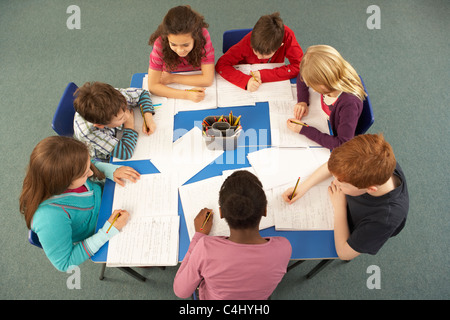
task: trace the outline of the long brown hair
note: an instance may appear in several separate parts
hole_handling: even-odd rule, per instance
[[[153,45],[156,40],[161,36],[163,55],[163,59],[169,71],[175,69],[180,62],[180,57],[170,48],[167,36],[170,34],[176,35],[181,34],[190,34],[194,40],[194,46],[193,48],[186,57],[187,61],[194,67],[197,68],[201,66],[201,60],[206,54],[204,48],[206,44],[206,39],[204,38],[202,29],[210,26],[205,22],[204,17],[195,11],[188,5],[184,6],[178,6],[170,9],[157,29],[150,37],[148,44]]]
[[[70,185],[72,181],[82,176],[86,169],[86,164],[89,158],[89,153],[85,144],[73,138],[60,136],[52,136],[44,139],[38,143],[31,153],[26,175],[23,182],[23,186],[19,201],[20,205],[20,212],[24,214],[27,227],[31,229],[31,220],[40,203],[53,196],[63,193]],[[92,163],[90,168],[94,173],[94,177],[100,179],[104,179],[104,175],[98,171]]]

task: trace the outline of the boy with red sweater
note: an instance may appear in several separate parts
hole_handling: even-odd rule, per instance
[[[241,88],[252,92],[257,90],[262,83],[286,80],[296,77],[299,72],[299,67],[303,54],[302,50],[295,37],[294,33],[291,29],[284,25],[279,13],[275,12],[274,14],[262,16],[255,25],[252,31],[248,34],[239,42],[230,48],[218,61],[215,68],[218,73],[225,79]],[[284,63],[286,57],[291,64],[272,69],[265,69],[253,72],[253,77],[235,69],[233,66],[239,64]]]

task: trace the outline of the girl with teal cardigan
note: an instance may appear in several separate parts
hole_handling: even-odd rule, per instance
[[[51,263],[60,271],[67,271],[70,267],[79,265],[93,255],[126,224],[129,214],[124,210],[115,210],[102,228],[95,232],[101,201],[103,186],[102,180],[106,177],[124,186],[123,178],[135,182],[140,176],[138,172],[131,167],[119,166],[90,160],[88,150],[85,144],[72,138],[59,136],[52,136],[41,141],[34,149],[31,155],[20,198],[20,211],[25,217],[27,227],[36,233],[44,251]],[[111,227],[112,222],[117,215],[119,216]]]

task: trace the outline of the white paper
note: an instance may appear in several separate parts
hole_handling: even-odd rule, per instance
[[[212,162],[218,157],[223,154],[224,150],[210,150],[207,148],[200,129],[195,127],[173,143],[172,151],[171,155],[153,157],[152,162],[158,169],[161,173],[175,173],[179,176],[178,186],[182,185],[201,170]]]
[[[288,184],[274,188],[270,192],[268,210],[274,215],[275,227],[276,230],[334,230],[334,211],[328,193],[328,187],[332,179],[330,179],[313,187],[301,198],[292,204],[286,203],[281,196],[284,191],[289,188],[295,186],[296,180],[292,181]]]
[[[178,264],[179,228],[180,216],[147,216],[145,217],[137,217],[127,223],[119,234],[112,238],[109,242],[107,261],[107,266],[173,266]]]
[[[138,181],[134,183],[130,181],[126,180],[124,188],[116,183],[114,191],[114,196],[112,210],[125,210],[129,212],[131,221],[136,217],[150,216],[169,215],[175,216],[178,214],[177,176],[170,174],[165,174],[157,173],[155,174],[143,174]]]
[[[256,151],[248,154],[248,159],[250,163],[255,170],[264,187],[266,190],[285,184],[294,179],[311,175],[320,165],[317,160],[311,148],[279,148],[273,147]]]

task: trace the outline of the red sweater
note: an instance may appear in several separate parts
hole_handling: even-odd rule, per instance
[[[262,82],[270,82],[286,80],[296,77],[299,72],[299,66],[303,56],[303,52],[295,37],[294,31],[284,25],[285,31],[283,44],[274,54],[270,59],[259,60],[253,52],[250,40],[251,32],[245,36],[242,40],[230,48],[218,61],[215,67],[217,72],[226,80],[246,90],[247,84],[251,76],[245,74],[237,70],[232,66],[239,64],[250,64],[273,63],[284,63],[286,57],[290,64],[273,69],[268,69],[260,70],[261,78]]]

